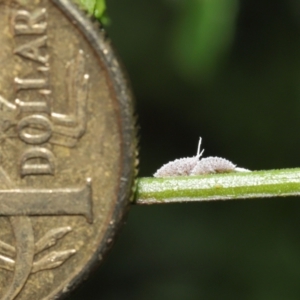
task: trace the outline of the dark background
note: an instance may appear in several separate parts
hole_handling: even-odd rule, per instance
[[[136,98],[136,104],[140,127],[140,176],[150,176],[163,164],[176,158],[195,155],[199,136],[203,138],[204,156],[219,156],[227,158],[240,166],[253,170],[298,167],[300,163],[300,139],[298,131],[300,123],[300,2],[296,0],[128,0],[124,1],[107,0],[108,14],[112,23],[106,28],[128,71]],[[300,201],[297,197],[276,199],[165,205],[160,206],[132,207],[127,222],[106,261],[86,284],[71,295],[70,299],[139,300],[255,299],[260,300],[300,299]]]

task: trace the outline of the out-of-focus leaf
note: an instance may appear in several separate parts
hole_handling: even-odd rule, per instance
[[[173,50],[175,62],[181,74],[191,80],[200,79],[208,79],[212,77],[231,45],[235,30],[235,22],[238,9],[238,0],[193,0],[191,1],[185,1],[182,5],[177,24],[175,28],[173,43]]]
[[[106,5],[105,0],[96,0],[94,12],[94,14],[97,18],[101,18],[105,13],[106,9]]]
[[[93,14],[94,13],[96,0],[75,0],[75,2],[79,3],[89,14]]]
[[[110,21],[109,20],[106,13],[106,4],[105,0],[74,0],[77,2],[90,14],[95,16],[101,23],[106,24]]]

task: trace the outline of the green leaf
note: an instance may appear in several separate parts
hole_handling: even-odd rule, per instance
[[[105,0],[73,0],[76,2],[80,4],[84,10],[85,10],[90,14],[97,18],[102,24],[108,24],[109,20],[106,13],[106,4]]]
[[[238,0],[205,0],[201,1],[191,0],[183,3],[179,13],[178,20],[175,28],[174,35],[173,46],[174,60],[180,72],[189,80],[201,77],[202,79],[212,77],[230,48],[235,31],[235,23],[238,10]]]

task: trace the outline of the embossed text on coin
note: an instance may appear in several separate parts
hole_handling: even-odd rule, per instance
[[[95,263],[101,260],[121,223],[128,204],[134,173],[135,146],[131,98],[126,81],[109,43],[93,24],[68,0],[0,0],[0,191],[0,300],[27,299],[49,299],[62,296],[76,285]]]

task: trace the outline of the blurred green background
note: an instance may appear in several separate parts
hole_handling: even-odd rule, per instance
[[[140,127],[140,176],[150,176],[164,163],[177,158],[195,155],[199,136],[203,138],[204,156],[221,156],[251,170],[300,167],[300,138],[297,132],[300,126],[300,2],[296,0],[156,0],[149,1],[131,0],[106,0],[110,24],[107,30],[127,69],[136,98],[136,104]],[[300,198],[295,198],[167,205],[142,207],[132,207],[125,226],[106,261],[82,287],[71,295],[70,299],[139,300],[253,299],[260,300],[300,299]]]

